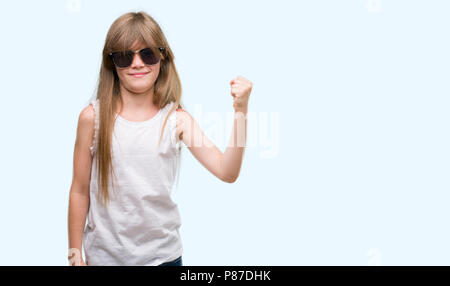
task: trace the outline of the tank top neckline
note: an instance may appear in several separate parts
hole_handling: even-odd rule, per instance
[[[131,121],[124,118],[117,113],[114,114],[116,114],[116,118],[120,120],[120,121],[130,125],[146,125],[151,123],[157,119],[160,115],[162,112],[163,108],[160,108],[157,113],[152,117],[149,119],[142,121]]]

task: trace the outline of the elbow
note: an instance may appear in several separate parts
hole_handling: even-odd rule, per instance
[[[230,168],[223,169],[223,155],[220,161],[220,166],[219,171],[220,169],[219,175],[220,173],[219,177],[223,182],[230,183],[230,184],[235,182],[236,181],[238,177],[240,172],[240,168],[238,169],[230,170]]]
[[[228,177],[223,177],[222,180],[223,181],[227,183],[231,183],[230,184],[235,182],[237,180],[238,176],[232,176]]]

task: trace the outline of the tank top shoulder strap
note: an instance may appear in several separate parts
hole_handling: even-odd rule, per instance
[[[95,129],[94,134],[93,142],[92,146],[90,146],[91,155],[93,156],[97,148],[98,135],[99,123],[99,99],[93,99],[89,104],[93,106],[95,115],[94,126]]]

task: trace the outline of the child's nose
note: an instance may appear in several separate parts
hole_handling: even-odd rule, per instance
[[[135,53],[133,57],[132,67],[139,67],[144,65],[144,64],[141,58],[139,53]]]

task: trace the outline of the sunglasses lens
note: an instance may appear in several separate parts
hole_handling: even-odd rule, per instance
[[[120,68],[124,68],[128,67],[132,64],[133,60],[134,53],[130,51],[125,51],[127,52],[116,52],[112,53],[112,59],[115,65]],[[143,62],[148,65],[153,65],[159,62],[160,59],[153,52],[150,48],[146,48],[142,50],[141,50],[139,54]]]
[[[152,65],[158,63],[159,59],[153,52],[150,48],[147,48],[140,51],[140,55],[143,62],[148,65]]]
[[[130,52],[116,52],[112,54],[112,57],[114,64],[120,68],[124,68],[130,66],[132,62],[133,58],[133,54]]]

